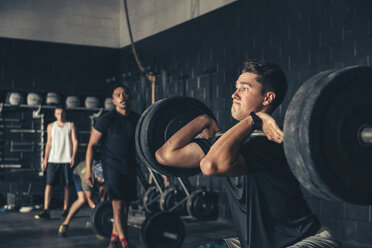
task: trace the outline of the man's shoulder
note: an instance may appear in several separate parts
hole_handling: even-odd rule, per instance
[[[49,123],[47,127],[48,128],[52,128],[55,123],[55,121],[52,121],[54,122]]]
[[[104,132],[104,131],[114,120],[114,115],[113,111],[109,111],[97,118],[95,123],[94,126],[95,129],[100,132]]]
[[[109,111],[101,115],[101,116],[96,119],[99,121],[106,120],[110,120],[114,117],[114,113],[112,109],[111,111]]]
[[[131,113],[132,118],[137,121],[138,121],[141,115],[138,113],[132,110]]]
[[[140,117],[140,114],[138,112],[131,110],[131,113],[136,117]]]
[[[242,144],[241,151],[242,154],[252,154],[252,152],[259,156],[267,157],[276,158],[276,160],[281,161],[285,157],[284,153],[283,144],[268,140],[267,136],[261,135],[256,135],[258,136],[253,136],[249,138]]]
[[[101,115],[99,118],[105,118],[114,116],[115,112],[115,109],[111,110]]]

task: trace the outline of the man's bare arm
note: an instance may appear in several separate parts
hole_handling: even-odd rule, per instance
[[[42,170],[45,170],[47,166],[47,162],[50,154],[51,146],[52,136],[51,138],[52,123],[47,126],[47,140],[46,144],[45,149],[44,159],[42,163]]]
[[[76,128],[74,124],[74,123],[69,124],[71,125],[71,136],[73,148],[71,160],[70,165],[70,167],[73,167],[76,155],[78,148],[78,142],[76,132]]]
[[[247,167],[245,159],[240,153],[240,148],[243,143],[252,133],[254,131],[252,127],[252,120],[251,116],[248,116],[230,129],[223,135],[216,142],[211,148],[207,155],[203,158],[200,164],[202,172],[207,175],[224,176],[238,176],[247,173]],[[283,139],[283,134],[273,118],[269,115],[264,113],[256,113],[261,118],[263,131],[268,138],[278,143],[281,143]]]
[[[213,135],[220,130],[217,124],[214,120],[209,117],[205,115],[202,115],[197,117],[182,128],[177,132],[169,139],[164,143],[164,145],[157,150],[155,155],[158,162],[164,165],[177,167],[190,168],[199,167],[199,162],[205,155],[201,148],[196,144],[192,142],[193,138],[199,133],[202,132],[212,136]]]
[[[100,140],[102,136],[102,133],[93,128],[91,134],[89,142],[87,147],[86,154],[86,169],[85,180],[91,188],[93,185],[90,179],[91,177],[91,172],[93,156],[95,151],[95,149],[99,143]]]

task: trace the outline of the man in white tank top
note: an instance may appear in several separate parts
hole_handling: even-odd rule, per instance
[[[44,210],[39,214],[34,216],[37,220],[41,218],[50,219],[49,208],[52,193],[52,186],[62,182],[64,186],[64,201],[63,210],[61,216],[66,217],[68,212],[69,192],[69,185],[71,182],[71,168],[73,167],[78,146],[78,142],[74,122],[66,122],[66,112],[64,108],[58,105],[55,109],[54,114],[56,121],[49,124],[47,128],[47,141],[45,149],[45,156],[42,165],[42,170],[46,172],[46,185],[44,197]]]

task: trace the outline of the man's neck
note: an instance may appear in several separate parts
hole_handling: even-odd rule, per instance
[[[129,115],[130,111],[130,109],[123,109],[116,107],[116,111],[121,115],[125,116]]]
[[[62,121],[57,120],[57,125],[60,126],[64,126],[66,124],[66,120],[60,120]]]

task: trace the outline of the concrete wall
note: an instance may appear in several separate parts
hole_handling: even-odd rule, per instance
[[[64,43],[109,47],[119,47],[120,43],[119,38],[119,22],[120,8],[119,0],[65,0],[61,1],[55,0],[19,0],[15,1],[9,0],[2,0],[0,3],[0,37]]]
[[[74,44],[117,48],[125,46],[129,44],[129,39],[123,4],[123,0],[65,0],[61,1],[55,0],[2,0],[0,3],[0,37]],[[134,39],[138,40],[142,39],[199,16],[237,0],[160,0],[156,1],[144,0],[128,0],[128,5]]]
[[[200,16],[228,4],[237,1],[235,0],[159,0],[155,1],[143,0],[128,0],[128,9],[134,41],[140,40],[167,29]],[[121,1],[120,13],[120,45],[123,47],[130,44],[123,1]]]

